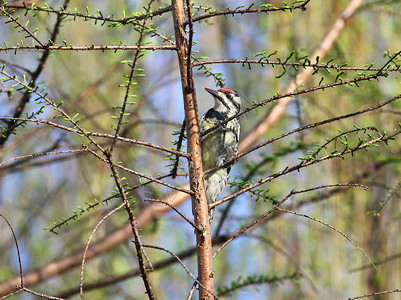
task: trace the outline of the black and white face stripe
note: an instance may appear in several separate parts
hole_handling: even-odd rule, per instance
[[[239,112],[241,108],[240,102],[239,104],[238,102],[234,100],[234,96],[237,97],[238,97],[238,95],[236,92],[233,97],[233,93],[229,93],[227,94],[226,94],[228,99],[233,105],[236,109],[238,113]]]
[[[240,111],[241,107],[240,101],[239,101],[233,98],[235,97],[239,99],[238,93],[235,91],[231,89],[227,88],[223,88],[217,91],[207,88],[204,89],[212,95],[213,95],[215,99],[225,107],[228,113],[229,112],[235,109],[235,113],[238,113]]]
[[[228,104],[223,97],[217,96],[219,97],[216,97],[217,100],[225,106],[228,111],[230,108],[228,105]]]

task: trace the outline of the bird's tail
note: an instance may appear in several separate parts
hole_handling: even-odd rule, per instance
[[[222,168],[210,173],[205,175],[205,178],[204,183],[205,187],[206,197],[208,204],[215,202],[217,198],[222,192],[227,183],[228,177],[228,173],[226,168]],[[209,210],[210,222],[212,221],[214,214],[214,208],[213,208]]]

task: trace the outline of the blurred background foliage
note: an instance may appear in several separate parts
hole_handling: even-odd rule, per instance
[[[359,151],[342,159],[330,159],[284,176],[263,186],[266,199],[257,199],[245,193],[236,199],[221,230],[221,234],[228,234],[272,208],[271,199],[279,201],[292,190],[301,190],[328,184],[356,182],[371,187],[366,191],[360,188],[348,188],[324,197],[330,189],[295,195],[286,204],[297,206],[296,211],[323,220],[350,236],[377,264],[377,271],[347,239],[319,223],[294,215],[277,214],[264,225],[233,241],[215,260],[216,287],[228,286],[237,279],[260,274],[281,277],[298,271],[303,275],[294,280],[248,287],[232,293],[229,299],[338,299],[401,287],[400,190],[400,142],[398,138],[388,144]],[[100,201],[113,193],[114,183],[108,166],[87,153],[45,156],[2,165],[0,169],[0,212],[12,223],[20,246],[23,270],[31,270],[83,247],[96,223],[120,201],[116,200],[83,214],[80,219],[62,227],[57,235],[41,229],[71,215],[87,202]],[[263,13],[211,18],[195,24],[196,56],[212,59],[251,58],[258,52],[274,53],[283,60],[294,50],[296,58],[312,54],[350,0],[322,1],[311,0],[306,11]],[[80,125],[88,131],[112,133],[113,116],[119,112],[112,108],[121,104],[125,93],[125,75],[129,73],[129,66],[120,62],[132,58],[133,50],[115,51],[52,51],[38,82],[57,103],[63,101],[63,109],[71,116],[79,113]],[[137,67],[144,69],[145,77],[139,77],[132,91],[136,96],[136,104],[128,107],[132,115],[121,135],[170,147],[184,117],[184,112],[176,53],[172,51],[145,51]],[[344,131],[358,127],[374,126],[381,131],[394,132],[400,122],[401,104],[396,101],[380,110],[331,123],[292,135],[241,158],[232,170],[231,180],[257,180],[299,163],[299,157],[308,157],[308,150],[316,151],[315,144],[322,144]],[[334,58],[335,64],[359,67],[373,63],[376,68],[384,65],[390,58],[383,53],[389,49],[392,54],[400,50],[401,1],[365,1],[346,27],[324,61]],[[263,137],[264,141],[301,126],[377,105],[401,93],[399,72],[387,77],[361,83],[359,87],[343,86],[297,96],[279,122]],[[207,65],[215,73],[221,72],[227,86],[239,91],[245,107],[284,91],[297,72],[290,68],[281,78],[282,67],[234,64]],[[16,130],[0,151],[1,162],[18,156],[56,149],[79,149],[86,138],[47,126],[30,123]],[[132,25],[110,26],[111,24],[69,17],[63,23],[56,43],[78,46],[103,45],[134,45],[139,37]],[[173,212],[142,230],[143,243],[159,245],[177,253],[195,245],[193,229]],[[85,283],[125,273],[137,267],[132,241],[86,263]],[[132,144],[118,143],[115,158],[128,167],[152,176],[169,173],[165,154]],[[175,264],[150,274],[158,299],[184,299],[193,281],[179,264]],[[106,16],[122,17],[142,10],[148,1],[72,1],[67,10],[96,14],[98,9]],[[139,276],[87,293],[88,299],[144,299],[144,289]],[[18,275],[18,263],[13,239],[5,222],[0,222],[0,282]],[[9,73],[22,78],[24,71],[13,64],[32,70],[36,68],[41,51],[0,51],[0,61]],[[43,12],[36,14],[22,9],[13,13],[24,24],[29,20],[29,29],[38,28],[37,37],[46,43],[57,16]],[[53,295],[77,286],[80,282],[78,268],[41,283],[34,289]],[[212,105],[212,98],[202,88],[216,86],[215,81],[202,70],[194,69],[200,115]],[[3,15],[0,19],[0,41],[12,46],[22,41],[30,45],[30,40]],[[144,188],[133,191],[135,213],[140,214],[144,198],[159,198],[171,191],[153,183]],[[269,104],[241,116],[242,136],[246,136],[275,104]],[[119,211],[102,225],[95,236],[95,240],[127,223],[126,211]],[[12,94],[0,93],[0,116],[11,116],[22,94],[16,91]],[[153,27],[168,38],[174,34],[171,12],[152,19]],[[252,1],[202,1],[203,6],[210,6],[219,11],[243,5],[248,8]],[[304,87],[317,86],[324,75],[323,85],[334,82],[339,72],[319,70]],[[144,40],[152,45],[169,45],[159,37],[148,34]],[[51,120],[57,113],[47,105],[38,117]],[[154,250],[148,250],[151,261],[157,261],[170,256]],[[40,106],[31,100],[22,115],[37,111]],[[193,256],[183,261],[196,275],[196,260]],[[183,186],[189,178],[179,176],[166,182]],[[137,176],[123,173],[131,187],[140,182]],[[190,200],[178,207],[188,216],[192,214]],[[212,230],[216,227],[226,204],[218,207]],[[348,135],[349,143],[356,145],[358,136],[367,137],[362,133]],[[357,71],[348,71],[340,77],[346,80],[357,76]],[[153,1],[152,9],[171,5],[163,1]],[[380,203],[389,200],[378,216],[367,213],[380,209]],[[47,4],[57,9],[64,2],[49,0]],[[397,293],[379,299],[401,299]],[[271,0],[272,6],[281,6],[283,2]],[[196,14],[200,2],[196,1],[192,10]],[[225,196],[236,189],[226,188]],[[109,141],[97,139],[106,147]],[[14,298],[30,298],[26,294]],[[7,81],[1,88],[10,88]]]

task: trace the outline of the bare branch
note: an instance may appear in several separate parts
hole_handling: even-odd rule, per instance
[[[240,15],[265,12],[265,13],[283,11],[288,11],[292,12],[292,11],[297,9],[306,10],[306,4],[311,0],[307,0],[303,2],[303,3],[295,5],[290,6],[288,5],[280,7],[272,7],[266,8],[262,7],[254,9],[240,9],[232,10],[228,9],[225,11],[215,12],[193,18],[193,22],[198,22],[205,19],[218,16],[225,16],[230,15],[234,16],[239,14]]]
[[[87,149],[86,151],[90,152],[92,154],[100,160],[106,163],[111,163],[116,166],[115,167],[130,173],[147,179],[153,182],[155,182],[168,187],[174,190],[180,191],[193,196],[194,192],[193,191],[178,187],[165,182],[153,177],[136,171],[123,166],[112,161],[108,162],[108,159],[101,156],[94,151],[88,148]]]
[[[293,211],[287,210],[279,207],[278,210],[283,212],[288,213],[307,218],[311,220],[315,221],[328,227],[336,232],[340,234],[353,244],[371,263],[373,267],[377,270],[376,266],[375,265],[369,256],[361,249],[357,243],[356,243],[347,235],[333,226],[325,222],[314,217],[309,216],[305,214],[300,213]]]
[[[24,285],[24,281],[22,268],[21,257],[17,239],[14,231],[11,225],[7,219],[8,218],[4,217],[0,212],[0,217],[4,219],[8,226],[13,236],[13,237],[17,252],[18,261],[20,276],[20,287],[21,289]]]
[[[9,120],[21,122],[29,122],[39,124],[43,124],[47,125],[64,130],[65,131],[82,134],[81,130],[65,126],[48,120],[40,119],[17,118],[9,117],[0,117],[0,120]],[[119,136],[116,138],[120,141],[126,142],[143,146],[170,153],[180,156],[187,157],[188,155],[184,152],[178,151],[164,147],[148,142],[130,138]],[[105,133],[101,133],[83,130],[83,134],[85,135],[104,138],[113,139],[115,135]]]
[[[27,155],[15,157],[9,159],[2,162],[0,162],[0,167],[5,164],[7,164],[13,161],[18,160],[23,160],[38,157],[50,155],[61,154],[66,154],[84,152],[88,150],[84,148],[85,149],[66,150],[59,150],[46,152],[29,154]]]
[[[239,64],[243,65],[250,64],[258,64],[262,66],[266,65],[270,65],[272,66],[276,65],[285,66],[289,66],[305,68],[322,69],[328,70],[329,69],[339,71],[356,71],[375,72],[384,71],[383,67],[381,68],[365,67],[354,67],[342,66],[334,63],[330,64],[323,64],[307,62],[299,62],[277,61],[272,61],[267,58],[263,58],[258,60],[252,59],[228,59],[212,60],[198,61],[193,63],[193,67],[206,65],[211,64]],[[386,72],[401,72],[401,66],[386,69]]]
[[[83,283],[84,271],[84,267],[86,259],[86,255],[92,239],[98,228],[112,215],[123,207],[124,207],[125,203],[121,203],[120,205],[111,211],[103,217],[102,218],[96,225],[93,229],[85,246],[84,252],[81,265],[80,278],[80,293],[82,299],[83,297]]]
[[[0,52],[5,51],[5,52],[10,51],[26,50],[39,51],[99,51],[111,51],[126,50],[124,51],[133,50],[135,51],[140,50],[176,50],[176,46],[162,45],[149,46],[139,45],[141,46],[133,45],[107,45],[75,46],[69,46],[53,45],[41,47],[42,46],[17,45],[19,46],[7,47],[0,47]]]
[[[390,290],[379,292],[375,292],[359,296],[350,298],[346,298],[349,300],[354,300],[358,299],[367,298],[374,296],[386,295],[388,294],[397,293],[401,293],[401,289],[393,289],[395,290]]]
[[[136,71],[136,67],[140,53],[141,53],[140,49],[138,48],[135,53],[134,58],[130,66],[131,70],[129,76],[125,94],[121,107],[118,119],[117,126],[115,130],[115,135],[110,146],[109,152],[111,156],[111,154],[117,141],[117,137],[119,134],[120,129],[123,123],[124,118],[128,100],[133,82],[134,74]],[[137,42],[137,46],[140,47],[144,38],[145,28],[146,23],[147,19],[145,17],[140,27],[139,37]],[[149,14],[150,8],[154,0],[150,0],[147,7],[146,11],[146,15]]]
[[[180,263],[185,270],[194,280],[198,285],[205,289],[206,289],[206,287],[202,285],[202,283],[197,279],[183,262],[178,255],[170,251],[165,248],[152,245],[143,245],[143,247],[155,249],[169,253],[172,256]],[[209,293],[214,294],[212,293],[214,292],[209,290]]]
[[[160,203],[166,205],[172,209],[178,214],[193,227],[198,230],[200,231],[203,229],[197,228],[196,224],[195,224],[176,208],[171,204],[168,202],[162,200],[156,199],[154,199],[146,198],[145,201]]]
[[[34,291],[25,287],[22,290],[27,292],[33,295],[37,296],[41,298],[53,300],[63,300],[63,298],[61,298],[53,296],[48,295]]]
[[[66,7],[64,5],[62,10],[57,10],[51,7],[47,6],[39,7],[41,6],[26,6],[25,1],[22,5],[10,3],[3,5],[5,8],[18,10],[23,9],[29,11],[36,11],[56,14],[59,16],[65,17],[68,16],[76,18],[82,18],[86,20],[90,19],[95,21],[109,22],[113,22],[120,23],[124,25],[130,24],[135,21],[146,19],[151,19],[155,16],[159,16],[172,10],[172,5],[153,11],[147,12],[146,14],[142,14],[138,16],[135,16],[123,18],[114,18],[110,16],[106,17],[99,15],[84,14],[84,13],[65,11]]]
[[[312,191],[319,189],[335,187],[344,186],[350,186],[361,187],[365,188],[367,187],[357,184],[335,184],[333,185],[326,185],[315,187],[309,189],[297,191],[293,190],[285,197],[272,208],[268,211],[243,228],[239,229],[226,240],[218,249],[213,255],[213,259],[232,241],[236,238],[258,225],[262,223],[265,219],[275,211],[280,210],[280,206],[292,196],[296,194],[304,193]]]

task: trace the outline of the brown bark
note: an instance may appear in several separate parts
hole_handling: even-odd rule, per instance
[[[191,58],[188,47],[188,43],[185,31],[185,13],[183,0],[172,0],[173,15],[178,58],[180,70],[185,112],[185,118],[187,126],[188,154],[190,181],[190,189],[195,192],[192,196],[192,205],[195,222],[198,228],[202,228],[202,231],[196,230],[198,269],[198,280],[203,286],[199,286],[199,299],[213,299],[213,277],[212,248],[209,219],[209,210],[205,194],[203,182],[203,171],[201,154],[199,120],[198,111],[191,66],[189,62]]]

